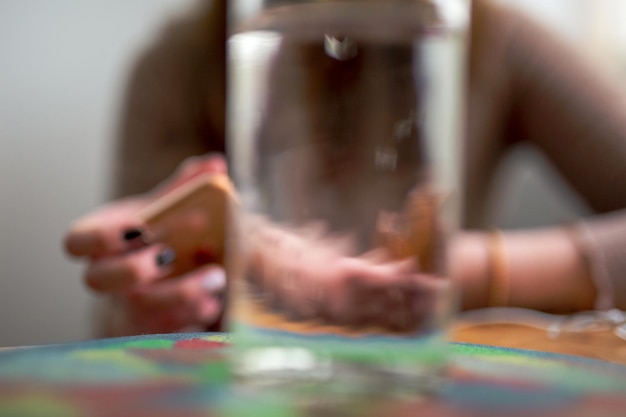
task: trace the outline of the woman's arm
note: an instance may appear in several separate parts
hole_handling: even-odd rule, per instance
[[[464,308],[486,307],[493,274],[489,269],[495,255],[502,257],[509,275],[509,304],[554,311],[564,311],[594,308],[626,307],[626,281],[622,278],[626,271],[626,211],[619,212],[626,206],[626,100],[620,89],[603,78],[601,72],[554,35],[515,11],[483,1],[477,1],[477,9],[491,29],[476,32],[490,34],[482,38],[475,37],[474,63],[495,65],[505,81],[506,103],[498,113],[503,126],[498,142],[506,147],[517,141],[528,141],[542,151],[574,189],[598,213],[614,212],[591,218],[572,228],[565,227],[504,233],[499,254],[494,254],[486,234],[470,234],[459,237],[453,251],[460,261],[451,266],[461,279],[464,292]],[[505,42],[501,58],[495,63],[485,45]],[[499,21],[508,23],[500,29],[507,35],[492,39]]]
[[[626,272],[626,209],[626,96],[622,87],[602,76],[601,71],[556,38],[524,18],[520,18],[519,27],[512,41],[508,63],[514,76],[514,90],[517,97],[513,123],[520,138],[533,142],[540,148],[589,206],[598,213],[611,213],[586,220],[577,230],[581,255],[587,262],[598,292],[596,307],[601,308],[619,307],[626,308],[626,285],[623,277]]]
[[[566,313],[574,311],[592,309],[597,295],[587,267],[569,232],[561,228],[548,228],[544,229],[503,233],[501,239],[497,242],[498,248],[493,248],[492,236],[482,233],[465,233],[456,238],[451,247],[451,273],[459,282],[462,293],[462,309],[482,308],[489,306],[495,280],[503,281],[503,296],[508,306],[523,307],[558,313]],[[504,266],[498,272],[492,269],[494,258]]]

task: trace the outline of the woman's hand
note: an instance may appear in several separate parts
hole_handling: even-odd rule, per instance
[[[420,272],[417,258],[393,259],[389,251],[383,248],[358,256],[350,240],[325,233],[321,227],[286,229],[261,220],[247,236],[249,256],[248,277],[260,300],[271,310],[284,314],[297,321],[310,320],[326,325],[340,325],[352,329],[379,328],[394,332],[408,332],[427,327],[431,318],[429,314],[448,287],[446,281]]]
[[[99,294],[111,296],[116,317],[121,317],[107,336],[147,333],[183,331],[188,328],[205,328],[217,322],[223,309],[223,293],[226,283],[225,274],[221,266],[214,264],[210,256],[200,257],[197,269],[173,277],[173,263],[177,255],[173,249],[153,238],[152,231],[143,223],[138,215],[143,208],[165,193],[202,174],[226,172],[226,164],[219,155],[188,159],[173,176],[155,190],[147,194],[114,202],[78,220],[70,229],[65,238],[65,248],[70,255],[87,260],[84,278],[86,285]]]

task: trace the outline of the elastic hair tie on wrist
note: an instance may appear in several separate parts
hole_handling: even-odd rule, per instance
[[[489,285],[488,298],[488,307],[504,307],[508,305],[509,301],[510,279],[510,273],[506,255],[503,236],[501,231],[497,229],[488,233],[487,238],[488,262]]]

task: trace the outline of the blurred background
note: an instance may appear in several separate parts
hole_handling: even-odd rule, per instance
[[[125,81],[135,57],[157,34],[166,22],[189,7],[194,0],[103,0],[84,2],[69,0],[0,0],[0,346],[28,345],[72,341],[89,337],[91,296],[80,282],[81,265],[67,259],[61,250],[61,238],[71,221],[102,203],[107,196],[110,167],[111,144],[115,133]],[[626,1],[616,0],[499,0],[521,7],[557,31],[583,51],[609,76],[618,77],[623,87],[626,83]],[[530,148],[520,148],[511,155],[500,174],[492,207],[493,220],[503,227],[536,226],[569,220],[585,213],[587,209],[563,185],[541,157]]]
[[[100,204],[107,197],[110,153],[127,76],[137,54],[150,43],[168,20],[191,5],[190,0],[100,0],[85,2],[70,0],[0,0],[0,346],[48,343],[80,339],[89,336],[91,295],[83,288],[80,276],[81,266],[65,257],[61,247],[61,239],[70,222]]]

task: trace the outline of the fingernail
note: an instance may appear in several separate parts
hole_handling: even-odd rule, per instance
[[[122,234],[123,240],[128,241],[132,241],[140,238],[143,237],[143,230],[139,228],[132,228],[125,230]]]
[[[173,263],[176,258],[176,255],[174,251],[170,248],[166,248],[157,255],[156,260],[156,264],[160,267],[164,267],[169,265]]]
[[[209,271],[203,278],[202,285],[205,291],[210,292],[214,292],[220,290],[224,288],[226,284],[226,276],[224,271],[220,268],[216,268]]]

